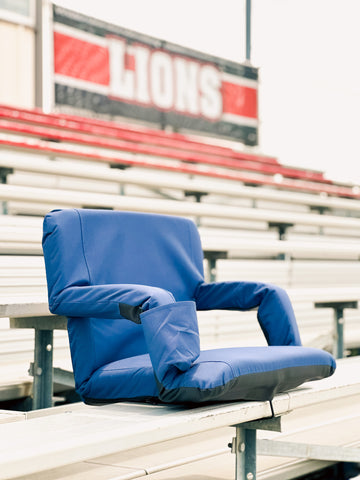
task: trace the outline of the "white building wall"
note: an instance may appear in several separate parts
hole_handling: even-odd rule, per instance
[[[33,27],[6,21],[0,19],[0,103],[13,105],[19,107],[31,108],[35,106],[35,35]]]

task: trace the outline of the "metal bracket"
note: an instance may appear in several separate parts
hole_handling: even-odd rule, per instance
[[[293,442],[287,442],[274,440],[262,439],[257,441],[257,450],[258,454],[266,456],[276,456],[298,458],[326,461],[345,462],[360,462],[360,448],[354,448],[343,446],[320,445],[314,444],[308,444]]]
[[[8,175],[13,173],[13,168],[4,167],[0,167],[0,183],[7,183],[7,177]]]
[[[276,229],[278,230],[279,240],[284,240],[286,236],[287,229],[292,227],[295,225],[291,223],[279,222],[270,222],[268,223],[269,229]]]
[[[315,308],[332,308],[334,313],[334,334],[333,349],[333,353],[336,358],[344,358],[344,308],[350,308],[354,309],[358,308],[358,301],[331,301],[329,302],[315,302]]]
[[[228,445],[236,456],[235,480],[256,480],[256,466],[257,444],[256,433],[258,429],[281,432],[281,416],[275,417],[267,418],[255,421],[247,422],[235,426],[236,430],[236,437],[233,437],[232,442]]]
[[[13,168],[1,167],[0,168],[0,183],[2,184],[6,184],[7,182],[7,177],[8,175],[13,173]],[[1,208],[1,212],[2,214],[6,214],[8,213],[7,202],[5,199],[4,201],[0,202]]]
[[[184,193],[185,197],[190,197],[190,196],[194,197],[197,203],[201,202],[202,197],[208,195],[208,192],[202,191],[185,191]]]
[[[51,315],[36,317],[14,317],[10,318],[10,328],[33,328],[35,332],[34,357],[34,362],[30,367],[29,373],[33,376],[33,410],[51,407],[53,402],[53,333],[54,329],[66,329],[67,325],[67,321],[66,317],[59,317]]]
[[[244,428],[254,430],[262,430],[280,432],[282,431],[281,426],[281,421],[282,417],[281,416],[275,417],[262,419],[241,424],[241,427]]]
[[[256,480],[256,459],[257,455],[286,457],[304,459],[335,462],[343,462],[360,463],[360,448],[356,448],[353,444],[336,446],[332,445],[322,445],[306,443],[290,442],[273,439],[256,439],[256,431],[259,429],[281,432],[281,417],[275,417],[236,425],[236,436],[228,446],[231,448],[231,452],[236,455],[236,465],[235,480]]]
[[[269,222],[268,225],[269,229],[277,229],[278,233],[278,239],[282,241],[286,239],[287,230],[295,225],[291,223],[277,222]],[[281,253],[280,252],[277,256],[278,261],[279,260],[286,260],[290,259],[290,258],[289,254]]]
[[[208,260],[207,276],[209,282],[215,282],[216,280],[216,263],[218,259],[223,259],[227,258],[227,253],[223,251],[208,251],[204,252],[204,258]]]
[[[75,384],[74,375],[72,371],[65,370],[58,367],[54,367],[53,370],[53,383],[56,384],[73,389],[75,388]]]
[[[53,383],[56,384],[67,387],[71,388],[75,388],[75,384],[74,375],[72,371],[65,370],[58,367],[54,367],[53,370]],[[34,362],[31,362],[28,371],[29,375],[33,377],[35,376],[35,369]],[[37,374],[43,373],[39,371],[38,370]]]

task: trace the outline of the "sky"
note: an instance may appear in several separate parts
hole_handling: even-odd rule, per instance
[[[281,164],[323,171],[327,178],[337,181],[360,185],[360,4],[360,0],[251,0],[251,64],[259,68],[259,151],[267,155],[276,156]],[[123,27],[241,63],[245,61],[245,0],[89,0],[53,0],[57,4]]]

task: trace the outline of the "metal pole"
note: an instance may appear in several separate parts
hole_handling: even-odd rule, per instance
[[[246,60],[250,62],[251,56],[251,0],[246,0]]]
[[[236,427],[236,438],[235,445],[236,463],[235,480],[256,480],[256,430],[244,428],[240,425]]]
[[[335,358],[339,358],[339,359],[344,357],[344,312],[343,308],[339,307],[334,309],[334,320],[335,326],[334,330],[335,336],[333,349]]]
[[[215,257],[211,257],[208,259],[208,263],[209,281],[211,282],[215,282],[216,280],[216,259]]]
[[[35,346],[33,372],[33,410],[51,407],[52,406],[53,386],[53,330],[43,330],[35,329]]]
[[[344,301],[322,302],[315,302],[315,308],[333,308],[334,322],[333,345],[333,355],[337,358],[343,358],[345,354],[344,335],[344,308],[358,308],[358,301]]]

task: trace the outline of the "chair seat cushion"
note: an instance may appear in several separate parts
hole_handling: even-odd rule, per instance
[[[87,382],[80,386],[79,392],[86,404],[103,404],[121,401],[137,401],[156,400],[159,394],[153,368],[148,354],[138,355],[139,356],[125,358],[117,361],[112,362],[96,370]]]
[[[162,384],[156,380],[149,355],[145,354],[111,363],[97,370],[92,376],[83,394],[87,403],[104,403],[125,400],[156,400],[167,403],[178,403],[182,404],[227,401],[252,400],[263,401],[272,399],[275,394],[294,388],[307,381],[323,378],[332,374],[335,369],[335,361],[331,355],[322,350],[297,346],[272,346],[268,347],[254,347],[226,348],[202,351],[199,357],[187,371],[183,372],[176,368],[169,371]]]
[[[202,351],[199,357],[188,371],[179,373],[174,371],[170,372],[160,388],[159,398],[164,402],[179,403],[197,403],[215,401],[255,400],[260,401],[271,400],[275,394],[294,388],[305,382],[319,379],[332,375],[336,366],[333,357],[325,351],[301,346],[268,346],[266,347],[252,347],[230,348]]]

